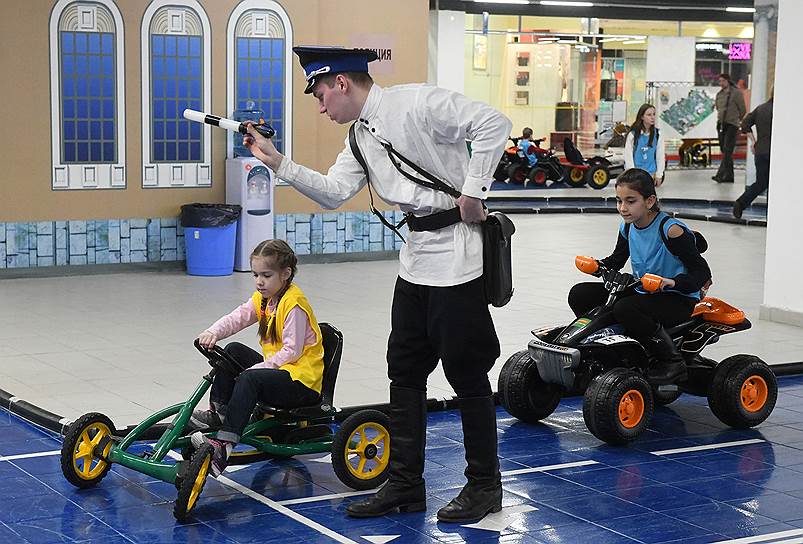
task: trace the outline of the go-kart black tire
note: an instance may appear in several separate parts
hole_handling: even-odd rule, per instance
[[[659,391],[657,387],[653,387],[653,397],[655,405],[666,406],[672,403],[680,397],[682,393],[680,390],[670,391]]]
[[[763,361],[754,355],[740,354],[725,358],[715,369],[708,393],[708,403],[711,410],[720,421],[734,428],[748,428],[758,425],[768,418],[775,406],[778,391],[777,380],[771,368]]]
[[[353,414],[343,421],[334,437],[331,455],[333,470],[342,483],[356,490],[367,490],[376,488],[387,480],[391,451],[391,436],[388,416],[377,410],[363,410]],[[375,436],[368,440],[363,432],[368,429],[373,429]],[[359,436],[357,445],[353,445],[355,434]],[[355,467],[353,463],[355,454],[358,461]],[[372,467],[366,471],[367,463],[371,463]]]
[[[527,180],[534,185],[541,186],[545,185],[549,178],[549,174],[546,169],[536,166],[531,169],[528,174]]]
[[[494,181],[504,182],[507,178],[507,164],[503,163],[500,163],[495,170],[493,177]]]
[[[213,449],[211,445],[207,444],[203,444],[193,454],[185,473],[178,484],[178,493],[174,507],[174,517],[181,522],[185,521],[196,504],[204,486],[211,467],[211,461],[213,453]]]
[[[61,463],[62,473],[69,482],[75,486],[82,489],[94,487],[105,477],[112,464],[96,456],[94,450],[99,440],[106,436],[114,435],[115,429],[112,421],[104,414],[93,412],[82,416],[70,425],[65,435],[61,452]],[[103,457],[107,457],[114,443],[109,441],[102,453]],[[77,465],[79,452],[83,454],[84,462],[82,468]],[[82,445],[84,450],[92,444],[91,451],[79,451]],[[92,454],[87,458],[87,454]]]
[[[653,396],[651,386],[642,375],[625,368],[616,368],[596,376],[589,385],[584,395],[583,414],[586,425],[593,435],[606,443],[614,445],[622,445],[635,440],[647,427],[653,415]]]
[[[512,355],[506,362],[501,370],[498,381],[498,395],[501,405],[507,412],[521,421],[528,423],[536,423],[552,414],[560,402],[563,390],[558,385],[545,383],[540,376],[536,364],[532,359],[526,349]]]
[[[515,163],[509,166],[507,170],[507,175],[509,183],[521,185],[525,184],[527,172],[524,167],[519,164]]]
[[[610,174],[608,169],[605,165],[597,164],[592,166],[587,170],[585,178],[588,185],[592,188],[598,190],[605,188],[610,183]]]
[[[573,166],[564,167],[565,172],[563,181],[568,185],[575,188],[584,186],[586,184],[586,180],[585,173],[582,168],[577,167]]]

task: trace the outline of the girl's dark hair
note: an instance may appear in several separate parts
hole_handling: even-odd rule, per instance
[[[631,132],[633,132],[634,138],[633,146],[637,145],[639,136],[642,132],[644,127],[643,116],[647,110],[651,108],[655,109],[654,105],[645,102],[639,109],[636,116],[636,119],[631,128]],[[649,135],[648,146],[652,147],[655,136],[655,123],[650,128]]]
[[[256,257],[272,258],[274,266],[277,270],[291,269],[290,275],[282,289],[276,295],[277,306],[290,286],[297,270],[297,258],[291,247],[283,240],[273,239],[264,241],[257,245],[250,257],[251,261]],[[262,297],[258,334],[262,343],[276,343],[277,337],[275,319],[268,321],[266,313],[268,298]]]
[[[619,175],[614,186],[617,187],[624,185],[642,195],[645,200],[652,196],[656,196],[656,202],[650,209],[651,211],[660,212],[655,186],[654,180],[651,174],[644,170],[639,168],[631,168]]]

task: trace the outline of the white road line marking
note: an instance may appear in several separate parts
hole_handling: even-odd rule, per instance
[[[370,535],[368,536],[362,536],[360,537],[374,544],[385,544],[396,539],[402,535]]]
[[[597,461],[587,460],[585,461],[581,461],[537,467],[524,468],[500,472],[502,476],[508,476],[547,471],[568,468],[587,466],[601,464]]]
[[[377,493],[378,488],[370,490],[347,492],[324,495],[306,497],[277,501],[278,504],[285,505],[303,504],[305,503],[336,499]]]
[[[791,544],[793,540],[796,541],[799,539],[779,540],[788,537],[803,535],[803,529],[796,529],[761,535],[753,536],[730,540],[717,541],[717,544],[746,544],[762,542],[775,541],[779,544],[781,542]]]
[[[539,510],[531,505],[516,505],[509,507],[503,508],[500,512],[487,514],[484,518],[475,523],[462,525],[464,527],[484,530],[496,532],[502,532],[514,521],[514,517],[518,514]]]
[[[53,450],[51,451],[39,452],[6,456],[0,456],[0,461],[11,461],[21,459],[33,458],[51,456],[60,455],[62,451],[58,450]]]
[[[767,442],[762,439],[746,439],[748,440],[735,441],[704,445],[673,449],[655,451],[650,453],[654,455],[660,456],[699,451],[745,445]]]

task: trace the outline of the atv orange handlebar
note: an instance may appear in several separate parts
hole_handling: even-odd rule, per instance
[[[575,261],[576,266],[580,271],[588,274],[592,274],[596,273],[599,268],[598,262],[594,259],[590,257],[582,256],[576,256]]]
[[[660,291],[663,282],[663,278],[657,275],[653,274],[646,274],[641,278],[641,282],[644,289],[649,292],[655,292]]]

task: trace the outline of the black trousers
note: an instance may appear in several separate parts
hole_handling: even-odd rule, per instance
[[[722,154],[722,158],[716,175],[720,181],[731,182],[734,180],[733,164],[733,154],[735,147],[738,127],[727,123],[722,123],[718,133],[719,146]]]
[[[227,405],[223,426],[217,436],[221,439],[237,443],[258,402],[262,402],[273,407],[290,408],[313,404],[318,399],[319,394],[293,378],[286,370],[261,368],[249,369],[237,375],[220,370],[216,373],[210,393],[210,402]],[[231,342],[223,349],[244,366],[250,367],[264,360],[263,355],[239,342]]]
[[[426,392],[427,378],[441,359],[447,380],[460,398],[486,396],[492,393],[487,374],[501,353],[499,343],[484,294],[483,279],[482,277],[460,285],[445,287],[417,286],[398,277],[395,287],[391,313],[392,328],[387,351],[388,375],[392,385]]]
[[[756,170],[756,178],[755,182],[747,187],[741,196],[737,199],[743,208],[749,207],[755,198],[769,188],[770,159],[770,155],[766,154],[758,154],[754,156],[754,162]]]
[[[613,310],[616,321],[622,325],[629,334],[637,338],[648,338],[654,334],[659,324],[665,326],[673,326],[689,319],[696,303],[694,299],[677,293],[661,292],[662,293],[646,294],[634,293],[619,299],[615,304]],[[605,303],[609,294],[603,284],[598,282],[583,282],[573,286],[568,297],[569,305],[577,317],[590,310]]]

